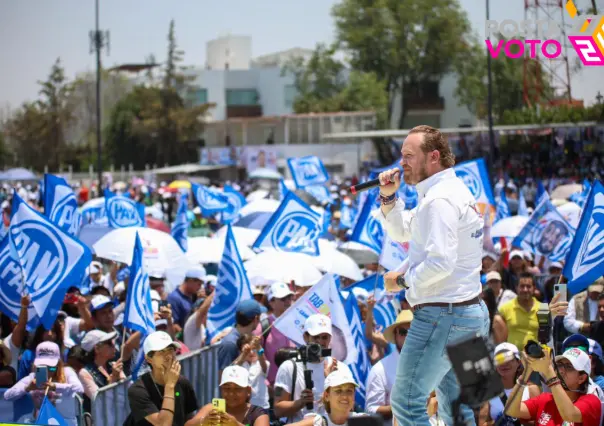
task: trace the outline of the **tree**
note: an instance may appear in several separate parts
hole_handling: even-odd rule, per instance
[[[31,102],[29,103],[24,103],[19,109],[15,110],[11,119],[7,122],[5,131],[10,143],[11,147],[17,158],[19,165],[41,171],[48,164],[49,156],[48,144],[46,139],[48,135],[48,129],[46,125],[47,118],[45,114],[42,110],[38,102]]]
[[[458,78],[457,86],[455,92],[459,105],[463,105],[479,119],[487,119],[487,111],[488,90],[487,81],[487,54],[486,47],[483,42],[474,41],[468,46],[467,53],[456,61],[455,68]],[[523,59],[513,59],[501,54],[496,58],[491,59],[493,97],[492,101],[494,122],[498,124],[506,111],[521,109],[525,107],[524,92],[524,70],[525,64]],[[533,79],[530,87],[541,86],[541,99],[552,99],[555,94],[549,80],[547,71],[536,61],[530,61],[526,63],[528,76]],[[529,92],[531,99],[535,94],[532,88]],[[496,40],[492,43],[495,47],[500,40]],[[515,53],[514,47],[510,50]]]
[[[543,107],[538,110],[535,108],[528,108],[505,111],[502,116],[500,124],[507,125],[539,124],[560,123],[574,123],[592,121],[601,121],[604,117],[604,104],[597,104],[589,107],[569,106]]]
[[[285,65],[283,74],[291,73],[294,77],[294,84],[297,94],[292,107],[296,113],[355,111],[376,111],[379,126],[386,124],[387,95],[384,84],[372,73],[366,73],[348,69],[345,63],[335,58],[335,47],[318,44],[311,57],[306,61],[302,58],[295,58]]]
[[[42,113],[43,113],[47,139],[44,148],[46,154],[49,167],[53,170],[59,169],[62,165],[65,146],[65,138],[64,131],[73,118],[72,112],[68,101],[73,87],[67,80],[59,58],[57,58],[46,81],[39,82],[41,88],[39,93],[41,98],[38,102]]]
[[[354,70],[374,73],[377,79],[384,82],[388,96],[388,117],[391,115],[396,94],[401,93],[401,112],[398,118],[398,126],[402,128],[409,108],[404,101],[418,94],[413,90],[428,81],[439,81],[443,76],[452,71],[454,62],[466,49],[465,38],[469,35],[471,27],[467,16],[457,0],[343,0],[331,10],[335,21],[337,39],[341,46],[350,57],[351,64]]]

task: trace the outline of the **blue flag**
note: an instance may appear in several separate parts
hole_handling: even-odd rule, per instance
[[[538,179],[537,184],[537,189],[535,199],[535,205],[539,205],[540,204],[545,200],[549,200],[550,198],[548,193],[545,189],[542,181]]]
[[[384,280],[383,275],[379,274],[373,274],[359,281],[358,281],[347,287],[344,291],[349,292],[347,291],[352,291],[353,288],[361,288],[365,290],[370,294],[374,292],[374,288],[378,290],[384,290]],[[377,283],[375,282],[377,278]]]
[[[297,188],[303,188],[307,186],[323,184],[329,180],[329,175],[323,163],[319,157],[315,156],[305,156],[307,157],[295,158],[288,158],[287,163]]]
[[[227,211],[229,208],[229,199],[222,194],[219,194],[200,184],[191,183],[191,188],[197,203],[202,210],[202,214],[207,217],[219,213]]]
[[[569,202],[570,201],[574,202],[581,207],[584,207],[586,200],[589,195],[591,189],[591,185],[589,181],[586,179],[584,179],[583,184],[583,191],[572,194],[569,198]]]
[[[247,274],[240,256],[234,236],[230,225],[228,225],[227,234],[225,240],[225,245],[222,258],[219,266],[214,298],[208,314],[207,328],[210,336],[213,336],[226,327],[233,325],[235,321],[235,316],[237,307],[241,301],[253,298]]]
[[[384,301],[375,305],[374,312],[374,320],[376,325],[382,330],[384,330],[395,322],[397,316],[397,312],[395,307],[391,301]]]
[[[565,265],[563,273],[568,280],[569,289],[573,295],[583,290],[597,279],[604,275],[604,185],[596,180],[591,188],[591,192],[587,198],[576,233],[571,246]]]
[[[318,201],[322,204],[328,204],[332,202],[331,195],[327,187],[323,185],[312,185],[304,187],[304,190],[314,197]]]
[[[185,194],[182,194],[179,201],[179,205],[175,220],[171,228],[171,234],[181,248],[183,252],[187,253],[188,245],[187,234],[189,223],[187,217],[187,198]]]
[[[44,210],[45,214],[49,219],[52,222],[65,232],[72,236],[77,236],[80,230],[82,219],[75,194],[72,188],[63,178],[55,176],[51,174],[45,174],[44,179]]]
[[[24,276],[25,286],[43,326],[47,329],[51,328],[62,305],[65,294],[69,287],[82,281],[92,258],[90,250],[78,240],[70,236],[29,206],[15,192],[13,196],[12,215],[9,233],[11,255],[21,266]]]
[[[565,220],[556,208],[552,205],[550,201],[546,200],[538,205],[526,224],[518,235],[513,241],[512,245],[535,254],[543,256],[553,261],[561,261],[566,257],[575,232],[571,225]]]
[[[344,205],[342,205],[340,211],[340,229],[348,229],[352,228],[354,219],[356,215],[352,207]]]
[[[222,195],[227,199],[229,205],[228,209],[221,213],[221,222],[224,224],[230,224],[237,220],[240,216],[240,212],[241,208],[247,204],[244,196],[240,192],[236,190],[231,186],[225,185],[223,189]]]
[[[0,310],[14,322],[18,322],[21,306],[20,301],[24,292],[21,266],[14,259],[10,250],[9,237],[7,234],[0,242]],[[34,330],[39,324],[39,318],[31,302],[28,309],[28,321],[27,326],[28,330]]]
[[[143,337],[155,331],[155,323],[150,292],[150,285],[148,275],[144,269],[143,260],[143,248],[137,231],[133,254],[132,263],[130,267],[130,278],[127,291],[126,303],[123,324],[124,328],[128,328],[136,331],[140,331]]]
[[[370,248],[378,253],[382,252],[384,237],[384,232],[381,223],[372,215],[373,205],[373,201],[369,195],[365,200],[352,231],[350,241],[354,241],[364,245]]]
[[[355,380],[359,386],[355,395],[355,402],[363,407],[365,406],[366,388],[365,383],[371,367],[371,363],[368,355],[362,323],[360,310],[355,296],[351,293],[344,302],[344,307],[352,336],[356,346],[357,352],[357,357],[356,362],[349,364],[350,369]]]
[[[61,415],[52,403],[47,399],[49,398],[45,397],[39,411],[37,420],[35,424],[40,425],[50,425],[69,426],[67,422]]]
[[[290,191],[266,224],[258,237],[254,243],[253,247],[258,248],[271,247],[283,251],[298,252],[313,255],[319,255],[318,238],[322,234],[323,228],[322,216],[313,210],[293,192]]]
[[[528,209],[526,201],[524,194],[524,192],[521,188],[519,191],[518,211],[517,212],[518,217],[519,216],[529,216]]]
[[[285,184],[285,183],[283,179],[280,179],[279,184],[279,189],[280,201],[283,201],[287,195],[289,191]]]
[[[509,206],[505,195],[505,191],[501,191],[499,201],[498,199],[496,208],[497,210],[496,214],[495,223],[504,218],[510,217],[511,215]]]
[[[139,227],[145,227],[145,212],[144,205],[133,200],[129,197],[122,195],[113,195],[108,191],[106,191],[105,198],[105,208],[109,226],[112,228]]]
[[[455,165],[454,169],[457,176],[463,181],[477,201],[477,206],[482,214],[486,213],[488,208],[492,214],[491,217],[495,218],[495,208],[496,204],[491,187],[492,188],[488,175],[486,164],[483,158],[468,161]]]

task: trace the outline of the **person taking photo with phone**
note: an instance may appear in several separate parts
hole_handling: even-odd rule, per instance
[[[250,385],[248,371],[244,368],[237,365],[226,367],[223,372],[220,384],[220,392],[223,399],[214,399],[212,403],[203,407],[191,422],[187,423],[187,426],[191,425],[214,426],[269,426],[269,416],[267,411],[262,407],[251,404],[252,389]]]
[[[194,390],[188,379],[180,375],[181,367],[175,354],[179,344],[163,331],[157,331],[148,335],[143,344],[144,358],[152,371],[143,375],[128,389],[128,396],[131,412],[124,425],[131,426],[185,426],[191,426],[195,424],[190,422],[199,407]]]
[[[69,426],[78,426],[76,415],[76,405],[73,398],[74,394],[82,395],[84,390],[76,373],[70,368],[66,368],[61,358],[61,352],[59,346],[53,342],[42,342],[36,347],[33,372],[23,378],[11,388],[5,392],[4,398],[9,401],[17,400],[29,393],[33,399],[36,410],[40,408],[45,396],[54,404],[57,410],[65,420]]]

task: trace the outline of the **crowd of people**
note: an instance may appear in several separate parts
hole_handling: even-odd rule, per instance
[[[35,411],[20,420],[31,424],[45,396],[70,426],[78,424],[74,394],[83,397],[85,412],[91,412],[91,403],[100,388],[129,378],[142,351],[148,370],[129,387],[128,398],[131,411],[125,425],[237,425],[266,426],[280,423],[303,426],[344,425],[351,416],[378,415],[387,426],[396,423],[390,401],[399,357],[414,319],[413,309],[404,296],[393,298],[398,316],[387,328],[379,329],[374,322],[376,295],[355,288],[353,281],[343,276],[341,290],[352,288],[362,315],[366,349],[371,365],[365,386],[365,407],[354,403],[358,385],[349,367],[335,354],[328,355],[334,333],[331,318],[319,313],[305,319],[303,341],[322,350],[302,364],[298,347],[272,324],[315,283],[255,281],[252,299],[239,302],[234,323],[210,338],[206,321],[217,286],[217,265],[191,265],[182,281],[172,292],[166,291],[166,277],[156,271],[149,276],[156,331],[141,342],[141,334],[122,327],[128,281],[125,265],[97,258],[87,268],[91,286],[85,291],[77,284],[69,289],[54,325],[48,330],[41,327],[28,331],[29,296],[22,296],[18,322],[11,321],[7,315],[1,314],[0,383],[6,401],[15,401],[29,394],[34,402]],[[564,280],[562,276],[563,263],[537,259],[530,252],[493,246],[486,223],[481,275],[483,300],[489,311],[489,341],[494,349],[497,370],[506,392],[474,409],[477,425],[516,425],[531,421],[539,425],[581,424],[589,426],[601,425],[604,401],[604,359],[601,346],[604,341],[604,277],[565,302],[553,296],[553,285]],[[182,376],[177,356],[214,344],[218,345],[219,394],[212,397],[224,399],[224,407],[206,401],[201,406],[191,383],[198,378]],[[537,312],[542,301],[548,303],[556,322],[549,345],[557,350],[555,358],[548,350],[545,357],[537,361],[523,353],[527,341],[540,339]],[[353,181],[334,179],[330,187],[334,213],[330,231],[336,240],[345,241],[350,234],[348,226],[339,222],[341,208],[357,204],[345,190]],[[165,185],[150,189],[146,186],[128,188],[132,196],[150,206],[157,202],[168,224],[176,211]],[[495,193],[504,191],[512,214],[516,214],[519,192],[534,208],[536,182],[523,176],[520,187],[511,179],[495,183]],[[202,218],[200,210],[192,209],[191,226],[207,227],[209,235],[221,226],[215,217]],[[438,398],[434,392],[424,406],[432,425],[445,424],[438,412]],[[17,192],[40,210],[39,190],[34,186],[17,185]],[[377,262],[360,265],[364,277],[372,274],[380,268]],[[47,382],[37,384],[36,367],[47,366]],[[10,213],[9,191],[3,188],[5,222]],[[83,204],[90,196],[80,185],[77,194]],[[243,183],[239,188],[245,195],[254,188]],[[308,370],[314,385],[307,388]],[[517,392],[520,396],[508,401]]]

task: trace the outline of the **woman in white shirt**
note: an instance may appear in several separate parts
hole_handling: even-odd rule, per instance
[[[494,421],[499,421],[498,425],[503,426],[520,425],[519,421],[508,416],[504,420],[499,420],[503,413],[505,405],[517,380],[523,374],[523,369],[518,348],[513,344],[505,342],[498,345],[495,349],[495,362],[497,371],[501,378],[504,386],[505,393],[505,397],[496,397],[488,401],[490,418]],[[521,397],[523,401],[539,395],[541,390],[535,385],[530,385],[524,388],[523,394],[516,397]]]
[[[247,370],[249,374],[249,381],[252,392],[250,403],[266,409],[270,409],[269,397],[269,393],[267,385],[267,373],[270,364],[266,359],[264,355],[264,350],[260,344],[260,338],[247,334],[240,337],[237,342],[240,354],[233,364],[241,366]]]
[[[363,416],[365,414],[353,413],[355,402],[355,393],[358,385],[349,371],[339,369],[332,372],[325,378],[324,391],[321,401],[322,405],[316,414],[308,414],[304,420],[293,424],[295,426],[342,426],[347,424],[349,417]]]

